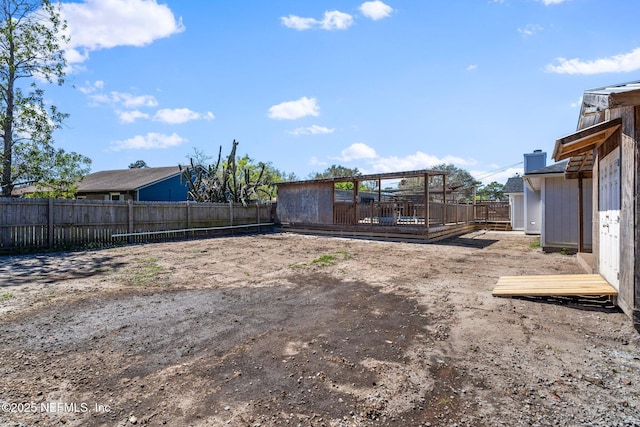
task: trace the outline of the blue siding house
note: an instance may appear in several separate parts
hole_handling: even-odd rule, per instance
[[[163,201],[186,201],[188,191],[186,185],[181,179],[181,172],[178,166],[168,167],[130,169],[103,171],[90,174],[84,177],[79,186],[77,198],[82,199],[105,200]]]

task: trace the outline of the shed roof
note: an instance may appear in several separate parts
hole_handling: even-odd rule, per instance
[[[619,129],[622,123],[620,119],[607,120],[606,110],[628,106],[640,105],[640,81],[631,82],[590,89],[584,91],[582,104],[576,132],[556,140],[553,156],[554,160],[570,159],[565,171],[567,178],[591,177],[593,168],[593,152]]]
[[[517,177],[512,177],[508,179],[504,187],[503,193],[508,194],[519,193],[523,193],[524,191],[523,178],[519,176]]]
[[[146,186],[150,185],[180,174],[181,172],[179,166],[173,166],[169,167],[141,168],[101,171],[86,175],[81,182],[77,193],[109,192],[112,191],[134,191]]]

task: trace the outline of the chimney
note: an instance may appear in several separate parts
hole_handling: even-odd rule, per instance
[[[546,167],[546,153],[539,149],[535,149],[532,153],[524,153],[524,173],[526,174],[533,171]]]

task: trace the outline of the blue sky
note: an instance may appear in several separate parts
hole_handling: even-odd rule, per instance
[[[55,133],[56,144],[66,150],[79,152],[93,159],[92,171],[127,168],[130,163],[143,159],[151,166],[169,166],[186,162],[194,147],[215,156],[221,144],[226,155],[234,138],[240,142],[238,152],[304,178],[333,164],[356,167],[366,174],[428,168],[440,163],[453,163],[488,183],[493,180],[502,182],[522,169],[523,154],[538,148],[547,151],[549,164],[555,139],[575,131],[583,90],[640,79],[640,33],[635,22],[640,6],[626,0],[608,0],[604,11],[602,0],[396,0],[372,1],[324,0],[218,0],[214,1],[154,0],[86,0],[60,3],[72,37],[67,49],[69,69],[66,85],[45,87],[48,100],[70,115],[63,128]]]

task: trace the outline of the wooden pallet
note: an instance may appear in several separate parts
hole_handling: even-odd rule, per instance
[[[500,277],[492,293],[495,296],[509,297],[516,296],[617,296],[618,292],[599,274],[577,274],[573,275],[551,275],[529,276],[506,276]]]
[[[491,221],[481,224],[479,228],[488,230],[497,231],[512,231],[512,227],[510,223],[511,222],[495,221]]]

